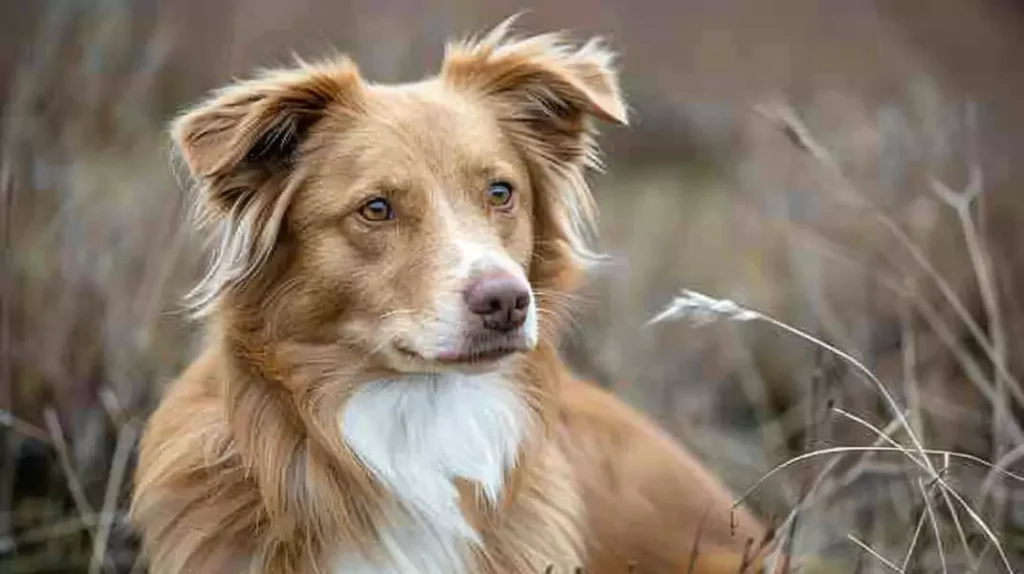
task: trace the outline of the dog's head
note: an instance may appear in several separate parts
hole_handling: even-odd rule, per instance
[[[396,372],[421,372],[449,368],[487,368],[510,354],[531,349],[588,256],[586,237],[594,209],[582,172],[597,159],[592,137],[594,118],[625,124],[627,116],[609,54],[596,41],[574,49],[552,34],[510,41],[504,24],[480,40],[450,45],[439,75],[417,83],[384,86],[365,82],[347,57],[275,71],[229,86],[175,121],[172,137],[197,185],[202,220],[214,228],[218,250],[206,277],[194,293],[196,306],[203,312],[232,313],[241,321],[260,323],[280,338],[344,345]]]

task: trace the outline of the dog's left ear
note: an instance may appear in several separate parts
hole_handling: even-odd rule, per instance
[[[622,97],[617,74],[612,65],[614,55],[595,39],[578,48],[568,45],[559,34],[546,34],[518,40],[507,40],[510,19],[480,40],[448,45],[440,79],[450,85],[477,93],[493,103],[499,118],[516,136],[527,138],[528,148],[549,160],[574,162],[592,159],[595,151],[589,135],[593,118],[623,125],[627,124],[627,109]]]
[[[205,277],[189,297],[194,308],[204,314],[225,291],[242,285],[255,275],[275,247],[284,224],[286,211],[303,178],[295,173],[300,152],[314,126],[329,115],[338,116],[359,113],[363,85],[355,64],[344,56],[312,64],[299,62],[293,67],[266,71],[257,77],[238,81],[217,91],[214,95],[186,112],[173,122],[171,134],[174,145],[196,185],[197,212],[202,223],[213,228],[219,248]]]

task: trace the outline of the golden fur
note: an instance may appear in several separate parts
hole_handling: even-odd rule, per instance
[[[556,352],[570,297],[592,255],[586,247],[595,212],[583,171],[595,165],[594,119],[626,124],[626,110],[608,52],[596,41],[574,49],[555,34],[510,40],[505,24],[479,40],[450,45],[440,74],[416,84],[376,85],[365,81],[347,57],[275,71],[234,84],[183,115],[174,125],[173,138],[196,183],[201,224],[211,229],[218,250],[192,301],[209,328],[206,344],[197,360],[173,383],[146,427],[135,483],[132,516],[155,574],[245,572],[340,572],[336,556],[378,556],[396,497],[339,431],[339,413],[368,383],[410,376],[442,377],[448,370],[500,374],[525,407],[528,423],[496,500],[471,480],[454,477],[460,512],[480,537],[464,555],[466,572],[539,573],[552,563],[558,573],[583,565],[591,573],[623,572],[633,562],[637,572],[688,572],[695,538],[701,539],[695,573],[738,573],[748,539],[764,538],[763,526],[742,508],[732,513],[730,495],[701,465],[640,415],[597,387],[572,379]],[[498,362],[447,366],[437,361],[456,328],[438,301],[451,301],[460,287],[451,242],[469,240],[521,268],[533,292],[539,335],[524,348]],[[482,203],[479,195],[495,177],[512,184],[516,201],[498,207]],[[379,195],[391,202],[394,220],[373,222],[360,215],[367,199]],[[381,563],[375,572],[410,571]]]

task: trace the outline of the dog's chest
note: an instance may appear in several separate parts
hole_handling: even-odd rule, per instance
[[[379,531],[379,543],[373,554],[365,556],[352,552],[340,552],[333,563],[332,574],[462,574],[468,572],[467,554],[468,548],[467,543],[443,531],[423,523],[383,524]]]
[[[340,420],[342,436],[360,460],[391,493],[395,505],[378,523],[378,549],[372,557],[344,553],[337,558],[335,573],[388,573],[455,574],[467,571],[469,549],[479,542],[479,534],[466,521],[459,507],[458,493],[452,481],[458,477],[477,483],[486,502],[496,503],[501,493],[506,473],[515,463],[521,441],[528,429],[530,414],[525,404],[508,382],[496,375],[467,376],[449,375],[373,382],[363,386],[347,402]]]

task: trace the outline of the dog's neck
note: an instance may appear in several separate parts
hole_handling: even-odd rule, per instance
[[[528,354],[511,358],[505,369],[487,374],[449,374],[389,376],[356,383],[342,382],[349,359],[332,347],[292,344],[286,354],[252,340],[223,338],[232,360],[224,365],[223,380],[230,381],[228,407],[237,446],[246,466],[254,469],[262,491],[287,495],[265,499],[278,505],[267,510],[271,516],[289,516],[298,508],[307,511],[299,516],[309,531],[323,533],[323,537],[311,541],[309,558],[334,573],[417,573],[458,574],[469,571],[482,554],[473,547],[480,541],[479,519],[506,513],[523,497],[518,480],[537,464],[555,413],[557,389],[565,371],[554,347],[545,341]],[[281,472],[281,463],[267,464],[268,452],[290,452],[289,472]],[[293,554],[265,558],[291,564]],[[299,449],[304,431],[310,440],[305,449]],[[303,412],[292,412],[302,403]]]
[[[363,384],[346,402],[339,419],[342,438],[363,465],[386,488],[394,503],[380,532],[380,556],[370,560],[342,555],[338,572],[464,572],[468,549],[479,542],[478,533],[470,526],[460,507],[459,493],[454,481],[460,478],[476,486],[479,504],[498,505],[509,472],[515,467],[522,443],[536,422],[532,411],[508,375],[500,373],[470,375],[466,374],[413,375]],[[391,567],[370,564],[377,561],[393,563]]]

